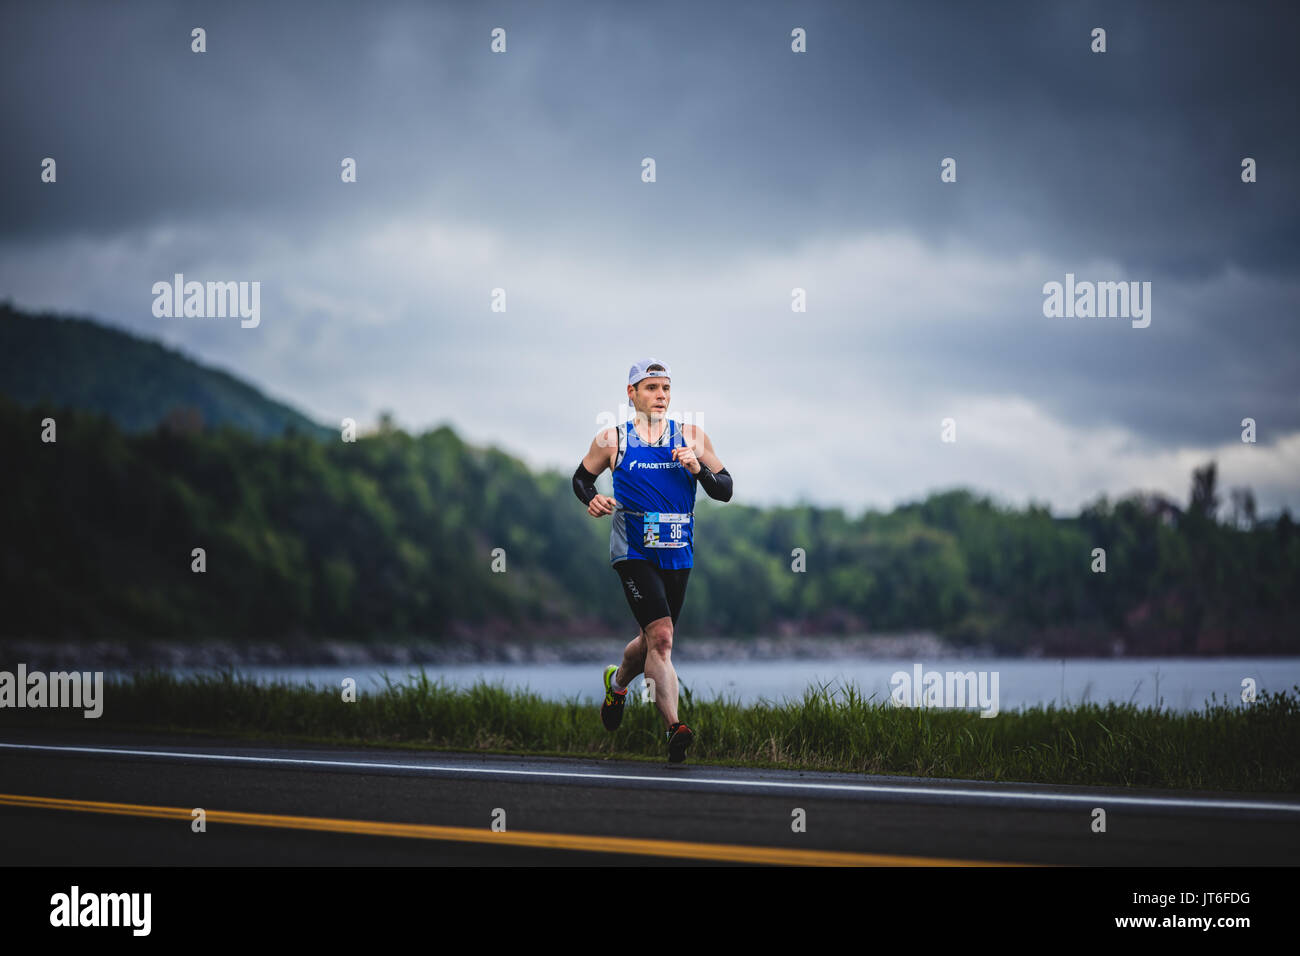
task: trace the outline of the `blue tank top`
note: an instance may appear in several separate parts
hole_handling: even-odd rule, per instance
[[[618,447],[613,472],[613,496],[618,503],[613,514],[610,544],[610,564],[630,558],[645,559],[666,570],[693,567],[693,509],[697,483],[694,475],[672,457],[673,448],[686,446],[678,423],[670,419],[659,440],[649,445],[636,433],[632,420],[624,423],[618,434]]]

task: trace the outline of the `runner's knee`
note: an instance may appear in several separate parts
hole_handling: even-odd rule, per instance
[[[673,623],[670,616],[653,621],[645,627],[644,631],[649,652],[666,655],[671,651],[673,636]]]

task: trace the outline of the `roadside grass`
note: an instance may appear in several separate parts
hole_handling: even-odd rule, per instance
[[[852,685],[808,687],[801,698],[745,706],[730,697],[696,701],[683,685],[680,715],[697,732],[688,763],[1059,784],[1286,793],[1300,790],[1300,685],[1285,693],[1263,693],[1254,704],[1238,706],[1212,700],[1199,711],[1173,712],[1118,703],[1036,707],[983,719],[974,711],[898,707],[864,696]],[[92,722],[75,710],[8,710],[0,715],[0,725],[192,733],[284,741],[515,754],[664,761],[666,752],[662,722],[654,706],[631,691],[621,727],[614,734],[603,730],[595,704],[577,697],[559,701],[485,682],[457,690],[422,672],[398,683],[387,677],[379,690],[358,688],[355,702],[345,702],[339,689],[254,681],[231,673],[180,677],[164,672],[148,672],[104,683],[104,714]]]

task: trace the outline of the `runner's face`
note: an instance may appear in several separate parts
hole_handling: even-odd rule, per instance
[[[642,380],[633,388],[631,397],[634,407],[650,421],[655,422],[665,417],[670,401],[670,380],[665,377],[650,377]]]

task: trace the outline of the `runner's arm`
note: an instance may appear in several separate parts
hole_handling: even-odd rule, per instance
[[[575,494],[584,505],[590,506],[593,499],[606,497],[598,495],[594,483],[596,478],[610,465],[611,451],[617,439],[614,429],[605,429],[594,438],[588,452],[579,464],[573,476],[572,483]]]
[[[714,451],[710,438],[702,428],[692,427],[691,432],[687,434],[688,439],[692,439],[697,462],[701,466],[695,475],[700,485],[711,498],[725,502],[731,500],[734,489],[732,477]]]
[[[710,497],[723,502],[729,501],[733,494],[733,480],[729,472],[724,468],[715,473],[702,464],[701,468],[696,477],[700,485]]]
[[[585,462],[580,462],[572,478],[572,484],[575,494],[584,505],[588,505],[592,499],[597,496],[597,490],[594,482],[597,476],[586,471]]]

